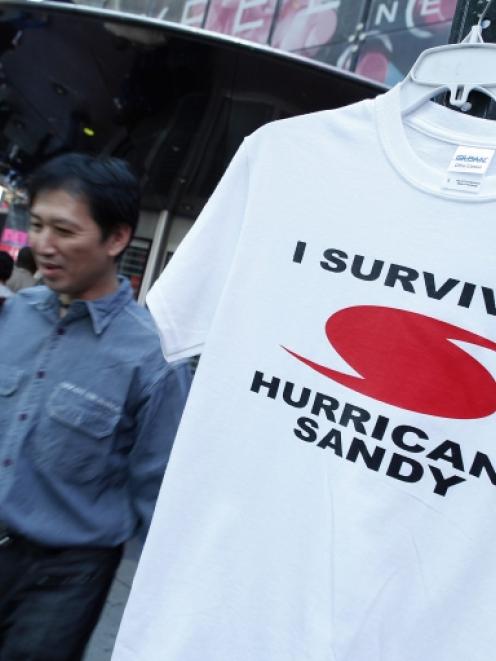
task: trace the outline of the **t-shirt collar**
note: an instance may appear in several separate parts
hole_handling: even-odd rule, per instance
[[[416,187],[439,197],[469,202],[484,202],[496,200],[496,177],[487,177],[486,193],[476,196],[470,193],[463,193],[443,189],[442,184],[447,172],[436,169],[420,159],[409,144],[405,131],[405,123],[428,132],[439,140],[455,144],[460,144],[496,148],[496,125],[493,120],[482,119],[451,110],[433,102],[427,103],[405,120],[401,117],[400,104],[400,84],[378,97],[375,101],[377,127],[383,148],[391,164],[403,178]]]
[[[69,311],[61,321],[68,323],[77,318],[84,316],[88,314],[91,318],[93,329],[96,335],[101,335],[111,322],[114,317],[124,308],[133,297],[132,289],[128,280],[122,276],[118,276],[119,282],[119,286],[117,290],[101,298],[93,300],[87,301],[77,299],[72,302]],[[58,317],[59,302],[57,294],[53,291],[47,288],[43,297],[32,302],[40,311],[52,313],[56,312]]]

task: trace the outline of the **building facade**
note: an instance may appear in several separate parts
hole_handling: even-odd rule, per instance
[[[447,43],[457,0],[75,0],[75,4],[79,4],[122,12],[133,13],[204,29],[270,46],[336,66],[388,85],[393,85],[405,75],[420,52],[426,48]]]

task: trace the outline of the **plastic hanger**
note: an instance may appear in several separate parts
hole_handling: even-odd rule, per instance
[[[469,110],[471,105],[468,101],[468,94],[473,91],[482,92],[496,101],[496,45],[484,42],[482,35],[482,22],[490,3],[489,3],[478,24],[472,27],[470,32],[461,43],[431,48],[421,53],[405,79],[400,84],[400,98],[401,112],[404,117],[428,101],[445,92],[449,93],[449,104],[463,111]]]

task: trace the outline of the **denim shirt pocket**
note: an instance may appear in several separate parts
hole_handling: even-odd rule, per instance
[[[14,402],[15,396],[20,386],[24,372],[9,365],[0,364],[0,433],[3,434],[13,416]]]
[[[0,364],[0,396],[5,397],[13,395],[17,390],[20,384],[23,373],[21,370],[7,365]]]
[[[93,392],[68,382],[62,382],[57,385],[49,397],[47,404],[48,422],[42,443],[38,446],[37,463],[49,468],[68,481],[82,483],[102,477],[112,448],[114,433],[121,417],[121,410],[119,406]]]

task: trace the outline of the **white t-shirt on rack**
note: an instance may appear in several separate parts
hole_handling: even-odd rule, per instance
[[[496,526],[493,522],[496,500],[496,299],[496,158],[476,187],[456,183],[466,176],[447,172],[458,146],[496,150],[496,124],[429,103],[402,122],[398,87],[374,101],[286,120],[263,127],[244,142],[206,208],[147,298],[169,359],[203,353],[117,641],[112,661],[494,661],[496,650]]]

